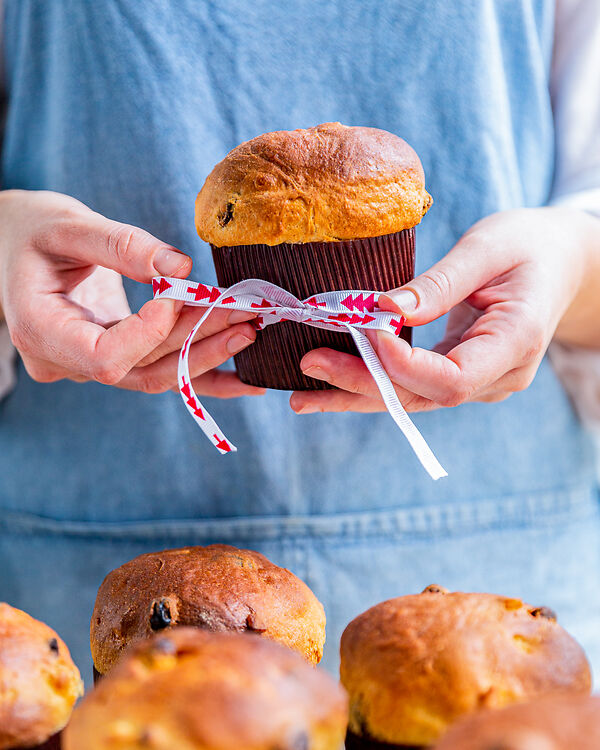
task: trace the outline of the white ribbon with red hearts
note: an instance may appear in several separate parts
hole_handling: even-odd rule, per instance
[[[180,279],[158,277],[152,280],[154,298],[167,298],[183,301],[188,305],[206,307],[206,311],[192,330],[183,345],[179,359],[178,376],[179,389],[187,409],[208,438],[222,454],[237,451],[236,447],[228,441],[214,420],[201,404],[194,391],[189,372],[189,347],[199,329],[215,307],[259,313],[253,322],[258,330],[285,320],[334,331],[347,331],[352,337],[366,365],[373,377],[390,414],[406,438],[425,469],[434,480],[448,475],[402,406],[392,383],[367,337],[361,329],[382,330],[398,335],[405,320],[397,315],[379,310],[377,304],[379,292],[350,290],[320,293],[302,301],[289,292],[274,284],[258,279],[248,279],[235,284],[226,289]]]

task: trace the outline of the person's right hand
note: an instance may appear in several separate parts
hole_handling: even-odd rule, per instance
[[[120,275],[145,283],[159,275],[186,278],[193,264],[190,258],[138,228],[109,220],[72,198],[53,192],[8,190],[0,193],[0,305],[12,340],[32,378],[40,383],[68,379],[80,382],[92,380],[105,384],[154,393],[176,388],[178,351],[194,324],[205,311],[201,308],[183,307],[182,303],[171,300],[150,300],[135,314],[131,314]],[[255,340],[256,331],[247,321],[254,316],[238,311],[214,310],[190,348],[189,367],[197,394],[224,397],[259,394],[265,391],[242,383],[235,373],[214,369]]]

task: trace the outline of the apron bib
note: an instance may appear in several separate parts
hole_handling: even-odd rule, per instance
[[[144,551],[183,544],[225,541],[258,549],[306,579],[325,604],[330,625],[326,661],[334,667],[339,633],[350,618],[379,599],[423,588],[434,581],[453,588],[494,590],[552,606],[597,655],[600,626],[599,525],[592,448],[547,360],[530,388],[497,405],[473,404],[415,416],[416,423],[451,476],[434,484],[422,470],[387,414],[294,415],[284,393],[270,392],[263,398],[204,402],[240,451],[221,459],[192,422],[176,394],[144,395],[93,384],[35,384],[20,367],[17,388],[0,406],[0,596],[50,622],[73,647],[80,665],[87,657],[87,620],[98,585],[109,569]],[[194,256],[194,280],[215,282],[210,252],[194,233],[194,198],[210,169],[235,145],[265,131],[304,127],[331,120],[384,128],[403,136],[420,154],[435,205],[417,230],[417,272],[439,259],[476,220],[497,210],[545,204],[552,183],[554,144],[548,80],[553,34],[554,0],[350,1],[280,3],[275,0],[168,0],[81,2],[74,0],[5,0],[3,47],[9,103],[2,153],[1,180],[3,188],[48,189],[71,194],[108,217],[138,225]],[[430,347],[442,336],[444,320],[415,331],[415,344]],[[134,309],[150,298],[150,288],[126,281],[126,290]]]

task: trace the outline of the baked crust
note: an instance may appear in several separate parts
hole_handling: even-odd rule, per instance
[[[79,672],[72,660],[65,644],[50,627],[5,603],[0,603],[0,750],[11,748],[29,748],[43,743],[63,728],[69,719],[74,703],[83,692],[83,687]]]
[[[341,679],[350,696],[350,729],[356,734],[395,744],[430,746],[458,717],[484,707],[496,708],[557,690],[588,694],[591,688],[590,668],[582,648],[556,621],[553,613],[546,608],[532,607],[518,600],[489,594],[449,593],[441,587],[431,586],[421,594],[401,597],[381,603],[361,614],[347,626],[341,641]]]
[[[189,547],[141,555],[109,573],[99,589],[91,621],[91,648],[95,667],[100,674],[107,674],[126,647],[135,641],[146,638],[159,630],[187,625],[214,631],[254,631],[270,639],[278,641],[299,652],[310,662],[317,663],[321,660],[325,636],[325,614],[322,606],[307,585],[288,570],[277,566],[257,552],[239,549],[226,545],[213,545],[205,547]]]
[[[217,247],[259,244],[275,245],[286,243],[324,242],[392,234],[417,225],[433,201],[425,189],[423,168],[415,151],[398,136],[380,129],[363,127],[347,127],[336,122],[323,124],[313,128],[266,133],[236,147],[213,169],[197,197],[195,217],[197,230],[201,238]]]
[[[600,696],[587,697],[563,695],[552,695],[526,703],[510,706],[501,710],[483,711],[461,721],[449,730],[436,747],[436,750],[489,750],[494,748],[504,750],[598,750],[600,746]]]
[[[135,645],[115,668],[77,708],[63,738],[64,750],[142,750],[241,750],[338,750],[343,739],[347,718],[347,701],[344,691],[330,676],[308,664],[300,655],[281,645],[251,634],[213,633],[193,628],[177,628]]]

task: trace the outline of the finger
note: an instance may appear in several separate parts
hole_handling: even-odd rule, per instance
[[[290,401],[290,407],[298,414],[303,414],[333,412],[356,412],[369,413],[385,411],[385,406],[382,401],[358,394],[354,394],[343,391],[335,391],[298,391],[291,394]]]
[[[422,325],[442,316],[488,282],[506,272],[510,268],[511,258],[506,258],[506,253],[495,252],[495,245],[486,243],[480,234],[467,233],[442,260],[408,283],[379,297],[378,305],[383,310],[402,314],[409,325]]]
[[[460,344],[466,333],[482,315],[481,311],[476,310],[466,303],[462,303],[449,312],[444,338],[433,347],[433,351],[442,354],[446,354]]]
[[[527,389],[532,382],[538,369],[539,363],[525,367],[515,368],[504,375],[488,387],[475,393],[469,400],[469,402],[480,402],[493,403],[500,402],[507,399],[511,395],[515,393]]]
[[[497,403],[505,400],[515,393],[525,389],[530,384],[533,377],[523,374],[524,368],[518,368],[507,374],[501,378],[489,387],[473,395],[469,401],[474,402]]]
[[[364,395],[372,399],[382,399],[379,390],[373,377],[364,363],[359,357],[326,348],[321,348],[312,351],[305,355],[301,361],[300,366],[305,375],[327,382],[342,390],[352,393]],[[427,410],[436,407],[427,400],[394,384],[397,395],[406,410],[417,411]]]
[[[107,384],[116,384],[145,356],[159,345],[169,334],[176,321],[182,303],[171,300],[157,300],[146,303],[139,312],[120,321],[108,329],[88,319],[84,310],[60,294],[53,294],[46,297],[44,315],[35,309],[22,309],[21,322],[12,328],[11,334],[16,347],[23,354],[49,361],[76,374]],[[28,300],[23,307],[35,304]]]
[[[532,383],[538,368],[537,363],[535,366],[516,368],[503,376],[488,388],[480,391],[469,400],[476,402],[496,403],[505,400],[515,393],[525,390]]]
[[[193,328],[206,311],[204,308],[185,306],[182,310],[179,317],[168,338],[138,364],[140,367],[150,364],[175,351],[179,351]],[[194,337],[194,341],[200,341],[218,333],[237,323],[255,318],[255,314],[237,310],[223,310],[216,307]]]
[[[383,366],[393,382],[397,383],[403,388],[444,406],[455,406],[464,401],[470,400],[477,391],[493,382],[497,377],[490,378],[481,384],[480,388],[470,387],[465,373],[454,360],[449,358],[451,353],[444,356],[436,352],[422,349],[417,347],[413,348],[405,341],[383,332],[378,332],[376,350]],[[469,372],[469,379],[474,380],[475,376]]]
[[[384,367],[393,381],[402,387],[444,406],[455,406],[474,397],[479,392],[489,387],[505,373],[534,359],[539,360],[543,354],[543,343],[531,341],[526,331],[519,327],[518,322],[521,318],[507,302],[505,309],[496,309],[479,318],[464,336],[463,341],[444,356],[433,351],[410,347],[405,341],[384,332],[378,332],[376,338],[376,350]]]
[[[66,369],[56,365],[54,363],[29,355],[21,355],[21,359],[28,374],[34,381],[41,383],[51,383],[66,379],[71,379],[75,380],[78,376]],[[80,378],[82,383],[85,379]]]
[[[235,354],[252,344],[256,337],[256,331],[249,323],[241,323],[190,346],[188,364],[191,378],[195,378],[221,365]],[[141,367],[134,367],[119,383],[119,387],[151,393],[162,393],[177,386],[178,363],[180,355],[178,351],[167,355],[155,363]]]
[[[243,396],[260,396],[266,394],[266,389],[243,383],[235,372],[214,369],[196,378],[192,379],[192,384],[195,392],[201,396],[207,396],[225,399],[230,398],[235,398]]]
[[[491,390],[482,394],[473,400],[480,402],[491,403],[497,403],[505,400],[512,395],[512,392],[502,391],[498,390]]]
[[[528,366],[516,368],[507,373],[500,378],[488,388],[478,393],[473,400],[482,401],[490,401],[492,395],[494,400],[502,400],[510,395],[527,389],[532,383],[540,363],[537,362]]]
[[[51,242],[44,236],[44,242],[39,243],[39,249],[43,252],[51,251],[54,255],[58,247],[65,258],[109,268],[127,277],[148,284],[154,276],[160,275],[184,278],[191,272],[192,261],[189,257],[170,245],[161,241],[140,228],[114,221],[92,211],[77,210],[53,224]]]

